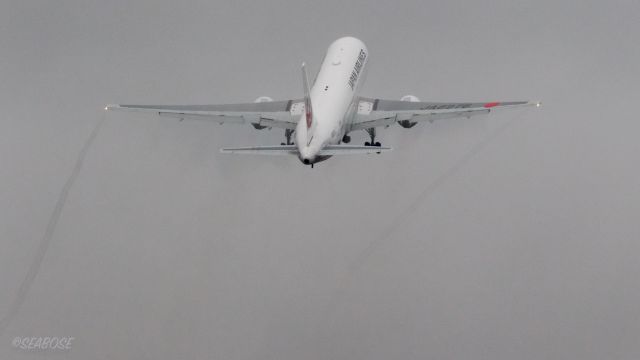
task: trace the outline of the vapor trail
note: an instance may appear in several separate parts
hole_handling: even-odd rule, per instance
[[[8,325],[18,312],[27,295],[32,284],[40,270],[42,262],[47,251],[51,240],[55,232],[56,228],[70,191],[74,184],[82,167],[86,155],[98,134],[106,118],[105,114],[95,126],[78,154],[75,164],[70,175],[64,185],[59,195],[43,236],[36,250],[31,264],[25,277],[19,287],[14,300],[10,305],[7,313],[0,321],[0,336]]]
[[[515,121],[518,117],[509,121],[494,132],[468,150],[457,162],[424,188],[409,205],[406,209],[398,214],[386,229],[381,232],[380,235],[374,238],[348,268],[347,273],[343,280],[330,300],[327,319],[334,319],[334,313],[340,300],[343,296],[350,283],[369,257],[371,256],[376,248],[390,238],[401,226],[405,225],[415,211],[427,200],[450,178],[454,176],[465,166],[487,147],[490,143],[507,130]]]

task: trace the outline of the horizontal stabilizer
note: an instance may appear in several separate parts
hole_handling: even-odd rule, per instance
[[[299,153],[296,145],[279,145],[277,146],[260,146],[231,148],[222,148],[220,153],[259,155],[298,155]],[[362,146],[343,145],[327,145],[316,155],[321,156],[345,155],[370,154],[391,151],[392,149],[388,147]]]
[[[368,154],[379,153],[393,150],[392,148],[386,147],[365,146],[347,145],[328,145],[320,151],[318,155],[324,156],[325,155],[345,155]]]
[[[298,155],[298,148],[294,145],[280,145],[278,146],[255,146],[251,147],[229,148],[224,148],[220,149],[221,153],[238,154],[261,155]]]

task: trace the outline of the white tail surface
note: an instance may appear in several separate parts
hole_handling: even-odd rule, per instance
[[[278,146],[260,146],[231,148],[224,148],[220,150],[223,153],[257,155],[299,155],[298,148],[294,145],[280,145]],[[391,151],[393,148],[386,147],[364,146],[342,145],[328,145],[316,155],[320,156],[347,155],[370,154]]]
[[[310,130],[313,123],[313,113],[311,100],[310,93],[310,87],[308,79],[308,74],[306,68],[306,64],[303,62],[301,66],[302,75],[303,79],[303,85],[305,108],[305,118],[306,122],[307,130]],[[307,137],[309,137],[309,131],[307,131]]]

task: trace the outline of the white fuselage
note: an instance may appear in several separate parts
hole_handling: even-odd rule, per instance
[[[357,111],[356,95],[364,81],[365,69],[368,58],[368,50],[363,42],[353,37],[344,37],[333,42],[329,47],[316,77],[310,89],[311,106],[313,110],[311,127],[307,128],[307,124],[304,113],[296,127],[296,141],[301,161],[307,164],[325,160],[317,155],[325,146],[339,144],[348,130]]]

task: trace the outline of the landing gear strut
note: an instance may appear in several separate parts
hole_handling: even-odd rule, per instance
[[[291,137],[295,130],[291,129],[285,129],[285,132],[286,144],[284,142],[280,144],[282,145],[294,145],[293,141],[292,143],[291,141]]]
[[[368,128],[364,130],[369,134],[369,135],[371,139],[371,142],[365,142],[364,146],[372,146],[381,147],[381,143],[379,142],[375,142],[376,132],[376,128]]]

